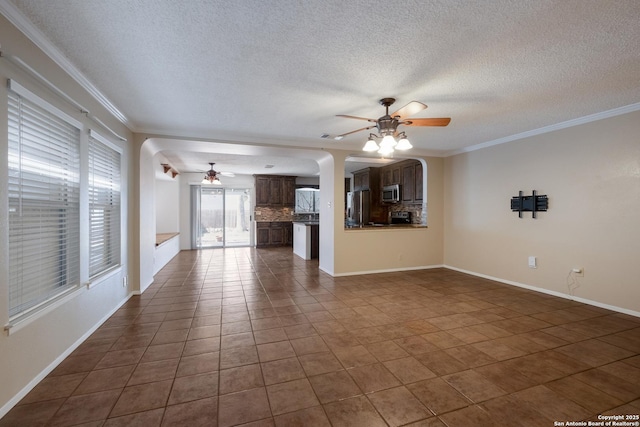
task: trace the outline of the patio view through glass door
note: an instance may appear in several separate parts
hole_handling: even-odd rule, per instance
[[[193,225],[195,229],[196,247],[201,248],[247,246],[251,245],[250,226],[251,202],[249,189],[216,188],[201,186],[198,193],[199,203],[194,204],[195,208]]]

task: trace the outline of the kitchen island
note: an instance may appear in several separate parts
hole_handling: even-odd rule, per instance
[[[293,223],[293,253],[306,260],[318,258],[319,254],[319,221],[299,221]]]

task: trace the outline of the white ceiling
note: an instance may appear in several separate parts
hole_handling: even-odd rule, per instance
[[[398,108],[414,99],[430,106],[414,117],[452,117],[449,127],[405,128],[417,152],[442,156],[481,145],[505,141],[540,129],[640,102],[640,1],[634,0],[441,1],[315,0],[224,1],[212,0],[0,0],[0,10],[13,22],[57,47],[48,53],[64,58],[122,113],[124,122],[135,132],[170,135],[185,141],[196,138],[241,143],[310,147],[335,147],[358,151],[369,133],[359,132],[340,141],[320,139],[322,133],[339,134],[365,126],[367,122],[335,117],[340,114],[379,118],[385,111],[377,102],[382,97],[396,97]],[[202,152],[191,152],[187,142],[164,154],[186,172],[208,168]],[[243,159],[263,167],[266,159]]]

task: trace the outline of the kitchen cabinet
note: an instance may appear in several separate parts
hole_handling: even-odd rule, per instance
[[[401,184],[400,179],[401,171],[401,167],[396,164],[391,165],[387,166],[381,168],[382,184],[384,186],[390,185]]]
[[[409,164],[402,167],[402,183],[401,198],[402,202],[413,202],[415,195],[415,164]]]
[[[256,176],[255,179],[256,205],[257,206],[268,206],[270,201],[270,177],[266,176]]]
[[[407,204],[422,203],[423,197],[423,170],[422,165],[418,160],[409,159],[385,166],[381,168],[381,178],[383,186],[397,184],[401,185],[401,202]]]
[[[373,168],[367,168],[362,170],[354,172],[354,191],[370,190],[370,170]]]
[[[284,176],[282,179],[282,202],[283,206],[291,207],[295,207],[295,177],[288,176]]]
[[[423,168],[421,163],[417,162],[415,165],[415,174],[414,201],[421,203],[423,200],[423,194],[424,190],[423,185]]]
[[[271,206],[281,206],[283,201],[282,196],[283,190],[282,179],[279,177],[273,177],[269,179],[269,199],[268,204]]]
[[[255,175],[256,207],[289,207],[293,208],[295,204],[295,177],[291,176],[263,175]]]
[[[354,191],[368,190],[372,193],[379,193],[381,189],[380,186],[380,168],[366,168],[361,170],[353,172],[354,178]]]
[[[271,227],[269,222],[256,222],[256,247],[263,247],[270,246],[271,238],[270,234],[271,232]]]
[[[256,247],[285,246],[293,246],[293,222],[256,222]]]

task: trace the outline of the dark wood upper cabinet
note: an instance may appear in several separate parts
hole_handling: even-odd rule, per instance
[[[381,186],[401,184],[401,202],[407,204],[413,204],[422,203],[423,197],[423,171],[422,164],[417,160],[410,159],[402,161],[380,168]]]
[[[393,184],[392,179],[392,172],[390,168],[382,168],[381,174],[382,180],[382,186],[387,186]]]
[[[282,202],[284,206],[291,207],[295,207],[295,177],[285,176],[283,177],[282,194]]]
[[[401,168],[397,163],[392,165],[381,167],[382,186],[401,184]]]
[[[415,165],[411,164],[402,167],[402,183],[401,198],[403,202],[414,202],[415,184]]]
[[[415,166],[415,183],[414,200],[417,202],[423,202],[423,169],[422,165],[419,161]]]
[[[269,206],[270,200],[270,177],[266,176],[256,176],[255,179],[256,203],[256,206]]]
[[[392,175],[391,184],[400,184],[400,167],[398,166],[392,166],[391,169]]]
[[[265,175],[255,175],[256,206],[261,207],[289,207],[293,208],[295,204],[295,177],[289,176]]]
[[[282,205],[283,201],[282,195],[283,191],[283,185],[282,178],[278,177],[272,177],[269,181],[269,187],[270,191],[269,198],[269,205],[273,206],[277,206]]]
[[[370,168],[369,168],[354,172],[354,191],[370,190]]]

